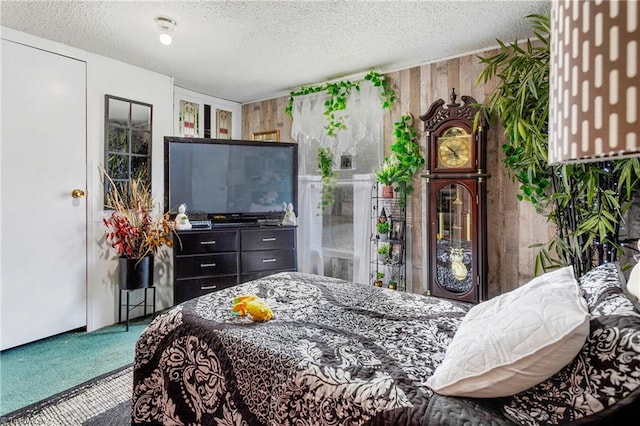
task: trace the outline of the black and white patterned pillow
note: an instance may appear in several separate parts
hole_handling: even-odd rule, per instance
[[[579,284],[590,310],[591,316],[596,316],[609,315],[614,312],[618,315],[640,315],[629,298],[623,293],[624,277],[618,264],[614,263],[608,263],[597,267],[588,272],[579,279]]]
[[[583,276],[579,281],[591,313],[590,334],[581,351],[575,359],[552,377],[525,391],[504,399],[503,412],[512,421],[527,425],[570,423],[586,421],[591,416],[596,419],[602,411],[614,412],[616,408],[640,398],[640,314],[621,289],[623,277],[617,264],[605,264],[594,269]]]

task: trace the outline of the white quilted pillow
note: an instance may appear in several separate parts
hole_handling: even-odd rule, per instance
[[[640,262],[638,262],[633,268],[629,276],[627,283],[627,289],[630,294],[638,301],[640,301]],[[639,245],[640,248],[640,242]]]
[[[589,315],[586,302],[581,295],[571,267],[566,267],[537,277],[517,289],[475,306],[466,315],[447,350],[444,360],[427,383],[437,394],[486,398],[512,395],[529,388],[550,377],[571,361],[580,352],[589,332]]]

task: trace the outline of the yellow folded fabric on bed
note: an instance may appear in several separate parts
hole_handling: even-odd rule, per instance
[[[266,303],[266,302],[255,295],[244,295],[233,298],[233,303],[232,312],[240,316],[245,316],[249,314],[255,322],[265,322],[271,320],[273,317],[273,312]]]

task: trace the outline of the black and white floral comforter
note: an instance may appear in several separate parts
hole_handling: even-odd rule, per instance
[[[431,423],[428,405],[434,394],[425,384],[441,361],[456,329],[470,306],[464,304],[351,283],[331,278],[299,273],[282,273],[209,294],[177,306],[153,321],[138,341],[135,361],[132,424],[237,425],[353,425],[359,424],[418,425]],[[241,294],[256,294],[265,300],[275,313],[274,319],[266,323],[254,323],[248,318],[235,317],[231,313],[232,298]]]
[[[450,301],[373,287],[303,273],[282,273],[214,293],[187,302],[156,318],[138,340],[134,370],[132,424],[177,425],[399,425],[491,426],[558,424],[636,424],[640,405],[640,309],[624,292],[624,278],[618,264],[603,264],[579,278],[579,285],[591,313],[590,335],[574,360],[548,379],[520,393],[504,398],[474,399],[444,396],[433,393],[425,384],[445,355],[446,349],[470,306]],[[264,324],[231,315],[232,298],[242,294],[256,294],[267,301],[276,317]]]

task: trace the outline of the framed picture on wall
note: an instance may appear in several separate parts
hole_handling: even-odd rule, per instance
[[[280,131],[278,130],[268,130],[270,131],[254,132],[252,134],[252,139],[255,141],[272,141],[279,142],[280,140]]]
[[[400,240],[404,239],[405,220],[392,220],[390,232],[390,238]]]
[[[353,165],[352,160],[352,156],[350,155],[341,155],[340,158],[340,169],[352,169]]]
[[[219,139],[231,139],[232,121],[232,112],[219,109],[216,109],[216,137]]]
[[[179,131],[182,136],[189,137],[199,137],[199,104],[190,101],[180,100],[180,106],[179,119],[180,127]]]
[[[397,265],[402,264],[403,258],[403,245],[398,243],[394,243],[391,247],[390,253],[391,261],[392,264]]]

